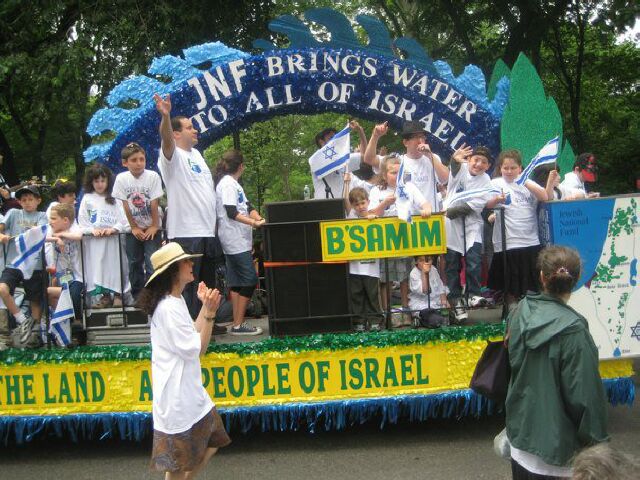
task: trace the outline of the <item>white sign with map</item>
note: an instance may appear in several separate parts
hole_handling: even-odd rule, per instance
[[[638,290],[638,259],[640,252],[639,194],[587,200],[548,203],[544,206],[541,234],[544,242],[570,246],[579,250],[583,261],[583,273],[568,303],[588,319],[591,333],[598,348],[600,359],[607,359],[640,356],[640,294]]]

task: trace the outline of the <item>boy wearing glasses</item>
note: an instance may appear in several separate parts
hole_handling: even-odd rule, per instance
[[[145,151],[139,144],[132,142],[125,146],[121,152],[122,165],[128,170],[117,175],[112,193],[113,197],[122,202],[131,230],[126,236],[126,251],[129,263],[129,278],[134,298],[140,292],[152,272],[150,257],[160,246],[161,239],[158,203],[163,194],[162,185],[160,177],[156,172],[145,169],[146,163]]]

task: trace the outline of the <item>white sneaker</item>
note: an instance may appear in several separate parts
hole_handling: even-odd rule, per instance
[[[469,306],[472,307],[484,307],[489,306],[489,303],[487,299],[481,296],[474,296],[470,297],[469,302]]]
[[[453,308],[453,312],[456,323],[461,323],[468,319],[468,314],[466,308],[462,299],[459,299]]]
[[[366,331],[365,324],[361,323],[360,323],[354,325],[354,331],[360,333],[361,333]]]

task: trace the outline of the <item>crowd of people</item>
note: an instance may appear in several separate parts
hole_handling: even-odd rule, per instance
[[[0,333],[6,334],[13,321],[12,344],[25,347],[33,338],[34,325],[41,321],[45,291],[53,309],[67,288],[78,315],[85,292],[91,309],[135,304],[151,318],[154,433],[152,467],[172,478],[192,478],[229,439],[214,405],[201,383],[199,357],[206,352],[212,335],[228,331],[214,322],[223,296],[216,288],[217,267],[225,263],[225,281],[233,311],[229,334],[256,335],[262,330],[245,322],[246,309],[258,282],[252,255],[253,231],[266,222],[248,200],[240,181],[245,168],[242,152],[227,150],[212,172],[195,146],[199,137],[188,117],[171,117],[170,97],[153,96],[160,119],[159,174],[146,168],[145,150],[134,141],[122,148],[121,157],[125,171],[115,176],[105,165],[95,164],[86,169],[82,199],[76,213],[76,186],[70,181],[56,181],[51,191],[54,201],[41,212],[41,192],[36,185],[24,185],[12,193],[2,188],[1,195],[17,204],[0,218],[0,240],[6,246],[4,268],[0,277],[0,296],[6,308],[0,310]],[[521,182],[522,158],[518,150],[505,150],[495,159],[486,147],[461,145],[447,163],[431,150],[421,124],[407,121],[401,131],[405,153],[388,155],[377,143],[389,131],[386,123],[376,125],[369,141],[356,121],[350,126],[360,134],[360,153],[350,167],[314,180],[315,198],[343,197],[347,218],[396,217],[401,210],[424,217],[443,210],[446,214],[447,252],[442,259],[427,256],[350,261],[351,305],[357,331],[384,329],[382,310],[388,307],[392,282],[398,285],[404,314],[396,325],[412,324],[416,320],[430,328],[448,323],[440,310],[450,309],[456,322],[465,321],[468,308],[489,305],[483,285],[504,292],[504,301],[512,305],[507,334],[512,374],[506,405],[506,420],[514,478],[565,478],[571,476],[570,460],[582,447],[607,440],[605,395],[598,371],[598,355],[585,318],[566,304],[580,274],[580,259],[576,251],[563,247],[540,247],[537,206],[547,200],[592,197],[584,186],[593,170],[593,154],[581,155],[562,183],[556,166],[542,168]],[[37,226],[46,226],[45,254],[29,279],[17,265],[15,238]],[[15,289],[21,284],[30,307],[27,312],[14,301]],[[315,138],[319,148],[328,143],[336,130],[326,129]],[[490,248],[493,253],[488,269],[488,282],[483,282],[483,263]],[[166,210],[159,204],[166,192]],[[493,166],[494,178],[486,174]]]
[[[449,308],[452,322],[461,323],[468,319],[468,308],[491,306],[497,291],[511,307],[527,292],[540,290],[536,260],[541,247],[538,229],[538,211],[541,202],[552,200],[570,200],[597,196],[597,192],[587,192],[585,184],[594,168],[593,154],[580,155],[576,160],[573,172],[569,172],[562,183],[556,165],[540,165],[528,179],[517,181],[523,169],[521,154],[516,150],[505,150],[498,155],[497,162],[487,147],[463,145],[454,152],[449,162],[445,162],[430,149],[423,126],[417,122],[405,122],[401,132],[405,153],[380,154],[379,141],[389,130],[386,122],[375,126],[368,141],[357,122],[351,122],[351,127],[358,130],[363,154],[351,154],[361,163],[356,170],[348,163],[341,172],[343,187],[330,186],[335,183],[334,172],[324,186],[314,179],[315,198],[343,197],[348,218],[396,217],[400,208],[408,209],[410,214],[428,217],[432,212],[445,211],[447,253],[441,258],[425,257],[354,261],[350,263],[351,301],[355,330],[380,330],[382,310],[386,310],[392,284],[399,286],[402,315],[392,316],[394,326],[411,325],[419,322],[426,326],[437,326],[448,321],[447,316],[438,315],[438,310]],[[335,131],[328,129],[320,133],[315,141],[320,148],[330,140]],[[399,181],[408,200],[400,201],[397,196]],[[397,179],[401,164],[404,178]],[[486,173],[493,168],[493,179]]]

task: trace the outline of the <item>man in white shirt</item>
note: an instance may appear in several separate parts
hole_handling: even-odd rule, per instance
[[[169,94],[164,98],[155,93],[154,100],[158,111],[161,115],[160,127],[161,145],[158,165],[167,193],[167,235],[169,240],[179,243],[184,250],[192,254],[203,254],[203,256],[194,258],[193,272],[195,280],[185,288],[183,294],[191,315],[195,319],[200,309],[200,303],[197,298],[197,286],[201,280],[210,288],[215,288],[215,266],[222,252],[215,236],[216,228],[216,199],[213,179],[209,168],[199,151],[194,148],[198,140],[198,133],[189,118],[182,116],[170,118],[171,104]]]
[[[343,191],[343,187],[345,167],[338,170],[330,173],[322,178],[318,178],[312,173],[312,178],[314,189],[313,199],[341,198]],[[326,143],[330,141],[337,132],[334,128],[327,128],[316,134],[315,141],[318,149],[322,148]],[[361,153],[365,151],[367,144],[366,136],[362,127],[354,119],[348,123],[352,130],[356,130],[360,139],[359,150]],[[349,170],[352,171],[358,168],[360,163],[361,154],[354,153],[350,155],[349,164]]]

